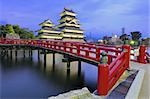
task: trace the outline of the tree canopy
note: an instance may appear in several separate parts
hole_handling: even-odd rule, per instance
[[[122,41],[127,40],[129,40],[129,36],[131,35],[123,34],[120,36],[120,38]]]
[[[7,24],[6,23],[5,28],[7,32],[7,33],[11,33],[14,34],[15,32],[12,25],[11,24]]]
[[[136,31],[135,32],[131,32],[131,34],[132,40],[139,41],[140,37],[141,39],[142,34],[140,32]]]
[[[30,30],[26,28],[22,28],[18,25],[15,25],[8,24],[4,25],[0,25],[0,36],[2,36],[2,34],[5,38],[6,34],[7,34],[11,33],[16,34],[14,33],[19,34],[20,38],[23,39],[33,39],[34,38],[34,34],[32,30],[31,32]]]

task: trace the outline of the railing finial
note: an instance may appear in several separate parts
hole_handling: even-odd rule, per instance
[[[102,57],[100,60],[100,64],[107,64],[108,62],[108,57],[106,52],[103,52],[101,53]]]

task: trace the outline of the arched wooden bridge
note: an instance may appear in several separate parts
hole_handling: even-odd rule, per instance
[[[128,67],[129,69],[130,53],[131,47],[128,45],[124,45],[121,47],[107,47],[102,45],[98,45],[89,43],[73,42],[54,41],[38,40],[26,40],[20,39],[16,40],[2,39],[0,41],[0,46],[26,46],[40,48],[57,52],[58,53],[69,55],[73,57],[81,59],[83,61],[96,65],[98,68],[97,88],[98,94],[101,95],[107,95],[107,94],[112,87],[113,87],[120,77],[124,72]],[[108,57],[108,61],[107,64],[100,64],[100,60],[102,57],[101,53],[103,52],[106,52]],[[143,59],[141,55],[141,60]]]

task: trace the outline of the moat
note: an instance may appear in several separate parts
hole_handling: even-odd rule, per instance
[[[81,71],[78,70],[79,66],[78,67],[78,62],[71,62],[70,71],[67,70],[67,63],[62,63],[63,55],[59,54],[55,54],[55,65],[53,65],[53,59],[52,54],[47,54],[46,59],[46,64],[44,64],[44,55],[40,53],[40,59],[38,59],[38,52],[35,50],[33,53],[32,57],[28,55],[28,50],[26,50],[25,57],[22,55],[23,51],[21,50],[18,51],[18,55],[16,59],[14,49],[12,58],[11,59],[10,55],[0,56],[0,78],[1,82],[0,86],[1,92],[1,97],[5,99],[12,99],[21,98],[36,99],[47,98],[48,96],[55,95],[66,92],[73,89],[79,89],[85,87],[86,87],[92,92],[96,89],[97,77],[97,67],[93,65],[93,67],[89,64],[82,62],[81,65]]]

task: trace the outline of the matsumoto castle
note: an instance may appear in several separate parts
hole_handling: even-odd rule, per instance
[[[83,32],[85,32],[81,29],[80,28],[80,24],[77,22],[79,21],[76,17],[77,14],[73,11],[71,9],[65,8],[64,7],[64,11],[60,14],[61,17],[59,21],[58,19],[59,25],[54,25],[49,19],[44,21],[43,23],[39,24],[41,27],[40,31],[39,29],[38,32],[38,37],[41,39],[49,39],[56,40],[71,41],[77,41],[84,42],[84,36]]]

